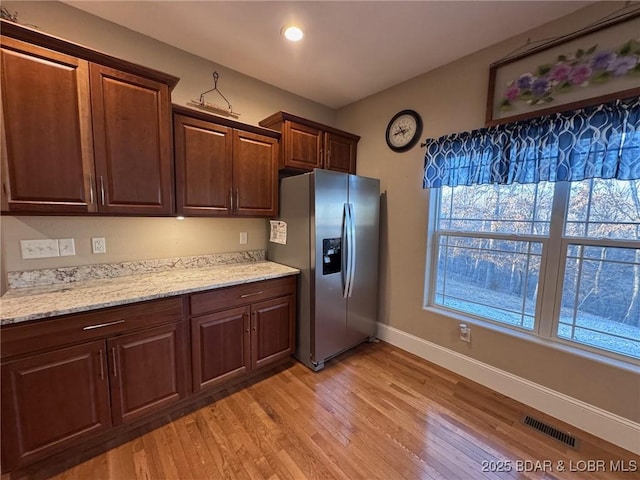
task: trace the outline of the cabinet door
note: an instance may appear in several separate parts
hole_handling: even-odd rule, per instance
[[[258,368],[294,354],[295,346],[295,298],[293,294],[259,303],[253,304],[251,308],[252,314],[252,368]]]
[[[354,174],[356,174],[356,155],[357,143],[355,140],[332,133],[325,133],[325,139],[326,157],[325,168],[331,170]]]
[[[232,179],[232,153],[233,141],[231,128],[180,115],[174,115],[174,126],[176,179],[176,204],[178,213],[192,215],[227,215],[231,213]]]
[[[90,107],[88,62],[6,37],[2,37],[1,60],[2,158],[3,180],[2,210],[14,212],[36,212],[81,213],[95,210],[93,184],[94,167]]]
[[[107,213],[136,214],[150,215],[173,213],[173,191],[172,142],[169,93],[167,85],[96,64],[90,64],[90,73],[96,171],[100,201],[99,211]]]
[[[184,339],[182,323],[176,323],[146,331],[108,339],[111,399],[114,425],[127,422],[176,402],[186,395],[185,378]]]
[[[309,171],[315,168],[323,168],[322,135],[322,131],[316,128],[289,121],[285,121],[283,134],[284,146],[284,152],[282,168],[294,168]]]
[[[250,307],[240,307],[191,319],[191,328],[193,387],[194,392],[209,388],[236,377],[244,375],[248,371],[250,364],[250,355],[249,340],[250,336],[249,323]]]
[[[233,158],[233,179],[234,189],[233,210],[236,215],[273,217],[277,214],[278,170],[278,141],[274,138],[234,129]]]
[[[89,343],[36,355],[2,365],[2,405],[1,416],[3,460],[6,470],[30,461],[36,460],[80,441],[86,437],[106,429],[110,424],[109,395],[104,340]]]

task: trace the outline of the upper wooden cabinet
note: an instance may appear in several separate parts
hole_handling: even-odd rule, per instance
[[[168,214],[173,212],[173,180],[170,99],[168,86],[160,82],[99,65],[91,64],[90,69],[96,175],[99,182],[100,196],[99,211],[107,213]]]
[[[95,211],[96,205],[91,200],[95,198],[93,144],[89,94],[89,65],[86,61],[38,47],[3,36],[1,48],[2,128],[3,200],[8,201],[8,209],[13,212],[30,211],[75,213]]]
[[[123,61],[10,22],[2,21],[1,54],[1,119],[3,184],[2,195],[2,211],[13,213],[41,213],[74,214],[91,213],[161,215],[174,212],[170,90],[177,82],[177,78]]]
[[[357,144],[360,138],[359,136],[324,125],[284,112],[278,112],[258,123],[262,126],[282,132],[281,147],[280,169],[291,169],[309,171],[315,168],[321,168],[355,174],[356,168]]]
[[[201,113],[182,107],[174,106],[174,127],[176,182],[176,205],[179,214],[209,216],[227,215],[261,217],[271,217],[277,214],[278,133]]]

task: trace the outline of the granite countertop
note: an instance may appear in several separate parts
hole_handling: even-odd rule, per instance
[[[159,272],[57,284],[24,288],[13,288],[0,298],[0,325],[6,325],[67,314],[167,297],[293,275],[300,273],[297,269],[269,261],[256,261],[243,263],[225,264],[198,268],[180,269]]]

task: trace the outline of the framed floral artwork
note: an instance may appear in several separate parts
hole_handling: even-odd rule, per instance
[[[631,13],[546,43],[522,53],[493,63],[490,67],[486,117],[486,126],[530,118],[640,95],[640,9]]]

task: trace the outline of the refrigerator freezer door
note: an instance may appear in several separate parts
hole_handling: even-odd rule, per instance
[[[324,257],[323,253],[323,239],[341,239],[343,234],[344,212],[347,199],[348,175],[322,170],[315,170],[312,197],[315,210],[313,239],[311,245],[315,250],[315,296],[312,307],[312,342],[311,361],[320,365],[328,358],[344,350],[350,346],[346,340],[346,317],[347,301],[343,296],[343,271],[323,275],[322,261]],[[343,245],[342,255],[345,254]]]
[[[354,237],[355,246],[350,250],[355,251],[355,258],[352,275],[351,295],[348,299],[347,331],[353,345],[376,335],[376,326],[378,310],[377,294],[379,235],[379,221],[380,185],[379,180],[349,175],[349,199],[354,227]]]

